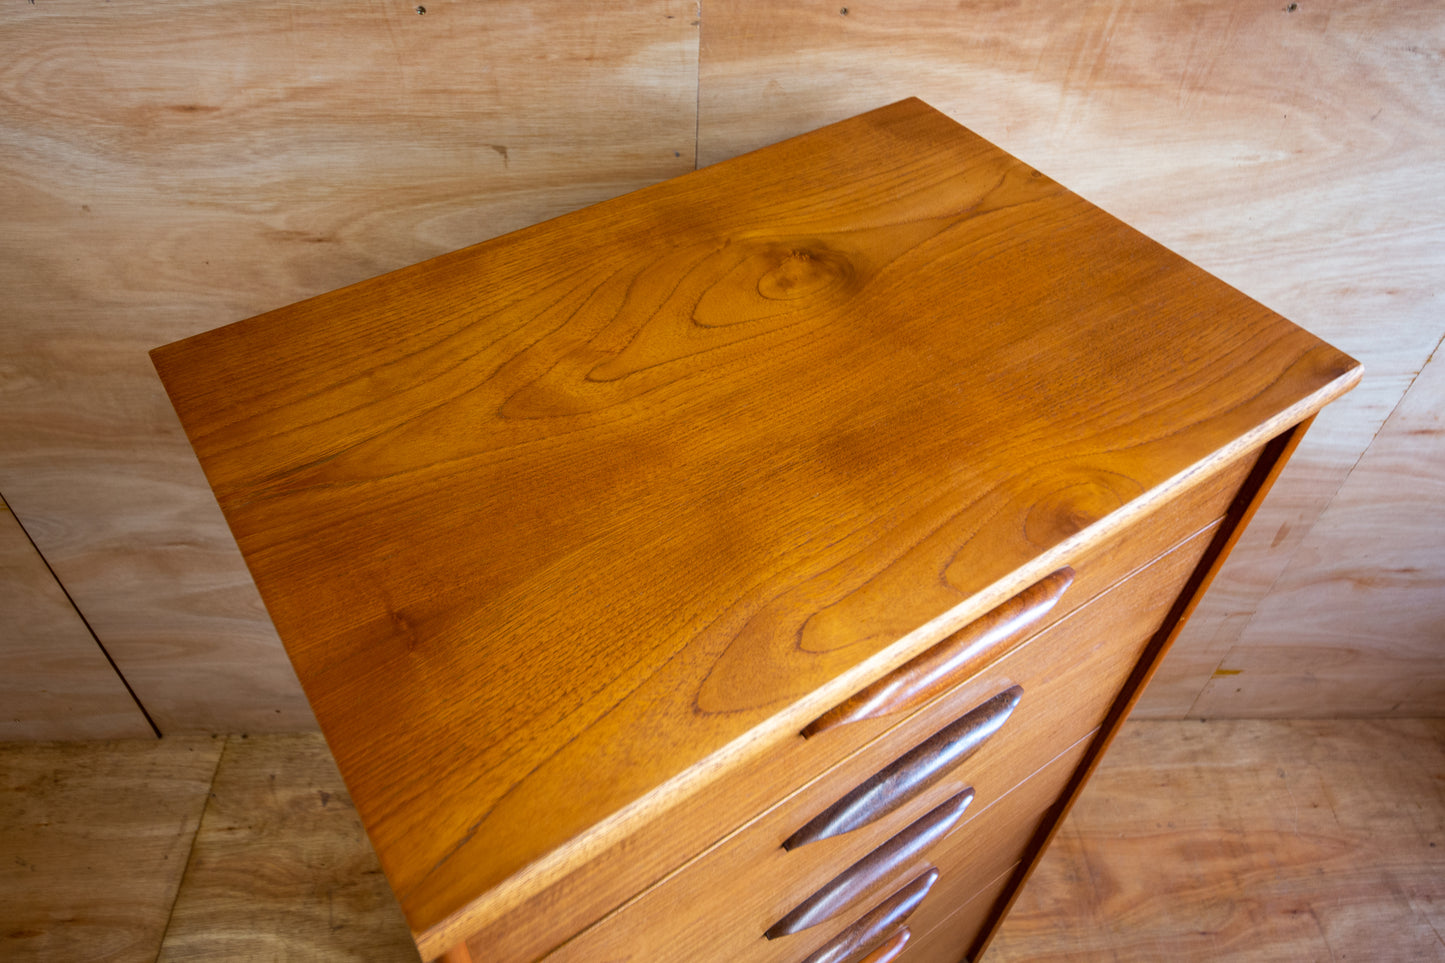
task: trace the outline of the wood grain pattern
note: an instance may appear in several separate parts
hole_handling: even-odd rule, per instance
[[[804,737],[811,737],[830,728],[867,718],[905,711],[923,704],[958,681],[956,673],[973,662],[988,649],[1024,635],[1038,624],[1055,605],[1073,581],[1074,571],[1067,567],[1055,572],[885,676],[856,693],[809,724],[803,731]]]
[[[160,952],[161,963],[195,960],[356,961],[417,960],[410,934],[322,738],[315,733],[255,739],[235,735],[227,738]]]
[[[0,649],[0,741],[154,737],[153,730],[4,501],[0,503]]]
[[[1126,725],[998,935],[986,959],[993,963],[1008,961],[1143,960],[1190,958],[1445,960],[1440,911],[1445,882],[1445,722],[1419,720],[1343,721],[1133,723]]]
[[[1386,707],[1389,712],[1413,716],[1445,716],[1445,667],[1440,658],[1445,628],[1445,445],[1445,352],[1436,351],[1329,508],[1309,535],[1237,644],[1229,650],[1193,708],[1193,714],[1211,716],[1253,715],[1290,718],[1371,715]]]
[[[1101,0],[1069,8],[1037,2],[828,6],[706,0],[705,55],[697,65],[697,4],[649,2],[618,12],[548,3],[430,4],[424,17],[408,2],[337,12],[277,3],[50,0],[6,7],[0,38],[0,278],[10,339],[0,363],[0,485],[166,728],[295,728],[311,721],[263,611],[142,355],[156,343],[303,297],[689,169],[697,132],[704,164],[905,95],[918,94],[1270,306],[1366,361],[1369,381],[1324,416],[1144,697],[1139,713],[1181,716],[1235,644],[1311,527],[1445,330],[1438,308],[1445,219],[1445,130],[1437,61],[1445,26],[1428,0],[1353,5],[1327,0],[1301,5],[1191,2],[1151,7]],[[1351,711],[1412,712],[1388,683]],[[1319,657],[1347,661],[1357,649],[1328,643]],[[1270,706],[1251,696],[1227,710],[1252,715]],[[1356,497],[1392,504],[1388,487]],[[1409,643],[1428,659],[1433,639]]]
[[[1146,646],[1101,726],[1100,733],[1058,803],[1053,819],[1048,820],[1021,860],[1017,878],[994,911],[994,915],[983,934],[969,952],[977,957],[985,953],[1001,921],[1036,867],[1083,788],[1121,728],[1169,650],[1262,503],[1314,420],[1313,416],[1280,433],[1263,446],[1240,490],[1169,610],[1157,632]]]
[[[473,920],[472,944],[499,958],[532,959],[571,937],[580,921],[596,920],[674,870],[728,832],[812,780],[813,776],[844,762],[877,739],[884,738],[895,756],[1001,689],[1020,680],[1069,678],[1038,668],[1018,668],[1012,659],[948,695],[941,715],[928,710],[905,719],[889,716],[848,725],[807,739],[794,735],[669,811],[669,818],[642,825],[560,880],[538,891],[531,900]],[[1077,571],[1071,594],[1044,619],[1082,618],[1101,639],[1132,639],[1136,629],[1115,624],[1122,611],[1106,616],[1073,607],[1103,593],[1113,584],[1142,569],[1200,529],[1199,519],[1223,515],[1254,460],[1250,454],[1214,475],[1197,479],[1196,484],[1140,522],[1066,559]],[[1057,738],[1086,731],[1103,717],[1095,713],[1076,713],[1072,720],[1081,730],[1031,712],[1032,698],[1020,719]],[[1128,644],[1115,648],[1108,671],[1115,689],[1128,672]],[[1125,605],[1131,621],[1146,615],[1145,606],[1133,602]],[[846,791],[846,787],[806,812],[804,820]],[[566,917],[537,909],[560,905],[570,907]],[[1069,680],[1064,684],[1085,693],[1095,684]],[[780,832],[779,843],[803,823],[801,819]],[[876,770],[881,760],[859,770],[857,780]],[[1154,624],[1138,624],[1140,639]],[[1024,661],[1035,667],[1042,663],[1030,655]],[[985,655],[1002,658],[1007,653],[991,650]],[[990,668],[986,660],[969,671]],[[1072,668],[1067,660],[1055,668]]]
[[[956,794],[855,863],[805,900],[765,932],[765,937],[771,940],[801,932],[837,916],[882,879],[893,875],[899,867],[930,849],[953,828],[976,796],[971,788]]]
[[[559,948],[548,963],[585,963],[600,959],[646,963],[659,959],[795,959],[804,953],[791,943],[765,947],[758,936],[813,890],[958,791],[971,785],[981,796],[980,804],[967,812],[957,834],[987,839],[988,831],[972,832],[970,822],[1016,785],[1055,761],[1061,746],[1079,745],[1074,757],[1048,791],[1056,795],[1077,764],[1077,759],[1166,612],[1173,593],[1194,567],[1213,531],[1214,526],[1030,641],[832,769]],[[780,846],[804,821],[894,760],[1014,681],[1027,692],[1010,724],[937,785],[892,813],[857,831],[788,852]],[[1036,819],[1000,855],[1011,864],[1032,832]],[[1054,797],[1046,795],[1032,799],[1041,813]],[[499,958],[526,958],[520,954],[496,953]],[[472,941],[475,951],[485,950],[486,942]],[[968,883],[948,882],[950,891]]]
[[[1438,774],[1445,765],[1445,723],[1424,720],[1219,722],[1128,723],[988,955],[987,960],[1156,960],[1162,956],[1376,959],[1440,960],[1445,950],[1429,933],[1445,931],[1441,816],[1445,811]],[[221,741],[170,738],[145,742],[7,745],[0,770],[9,779],[0,810],[0,841],[8,860],[0,865],[0,956],[18,961],[96,958],[96,947],[126,947],[110,959],[152,961],[185,857],[199,819]],[[258,773],[290,773],[299,795],[278,794],[282,801],[335,788],[335,765],[320,751],[298,766],[257,766]],[[315,833],[332,837],[324,849],[353,847],[357,863],[370,848],[343,819],[312,823]],[[255,905],[249,887],[213,891],[217,920],[236,920]],[[246,833],[238,858],[249,865],[290,860],[263,834]],[[945,940],[940,927],[916,933],[902,961],[957,963],[957,957],[933,956],[930,949]],[[276,817],[267,792],[250,792],[244,822],[262,824]],[[286,872],[314,873],[317,889],[334,882],[333,863],[295,862]],[[286,759],[301,762],[288,736],[248,739],[259,758],[275,743]],[[172,873],[170,884],[154,887],[152,869]],[[376,902],[371,911],[395,921],[396,909]],[[188,798],[191,816],[179,820],[176,807]],[[402,946],[396,961],[416,960],[414,950]],[[114,885],[96,884],[114,866]],[[39,909],[39,917],[19,913],[26,906]],[[147,924],[151,937],[133,938]]]
[[[1099,735],[1097,729],[1058,754],[1053,760],[1000,798],[992,801],[969,825],[946,840],[934,853],[942,877],[936,892],[937,899],[922,906],[912,922],[920,934],[928,934],[941,927],[990,886],[985,882],[996,878],[1023,857],[1032,839],[1057,817],[1059,799]]]
[[[58,960],[92,960],[110,963],[148,963],[156,958],[221,749],[221,741],[207,737],[175,737],[159,741],[153,738],[110,742],[32,743],[0,745],[0,957],[11,963],[51,963]]]
[[[267,0],[185,0],[164,4],[49,0],[0,11],[0,269],[6,340],[0,363],[0,487],[163,730],[286,731],[315,725],[287,661],[145,354],[158,344],[401,266],[692,169],[695,128],[696,3],[654,0],[614,9],[532,0],[469,3],[396,1],[338,8]]]
[[[814,4],[708,0],[700,68],[699,161],[709,163],[903,96],[917,95],[1245,292],[1361,359],[1369,374],[1362,388],[1324,414],[1157,676],[1137,711],[1158,716],[1185,716],[1309,531],[1445,331],[1439,304],[1445,240],[1444,87],[1439,81],[1438,52],[1445,47],[1445,21],[1428,1],[1404,0],[1363,6],[1331,0],[1288,6],[1240,0],[1149,5],[1103,0],[1067,6],[1029,0],[985,4],[889,3]],[[1229,707],[1243,716],[1270,709],[1262,687],[1257,696]],[[1411,711],[1387,698],[1370,704],[1372,712]],[[1411,645],[1426,652],[1436,640],[1419,635]],[[1343,615],[1344,599],[1330,599],[1328,611]],[[1392,500],[1383,487],[1374,492],[1383,506]],[[1289,604],[1279,612],[1308,615]]]
[[[1051,571],[1077,546],[1096,542],[1341,393],[1359,379],[1357,364],[913,100],[581,212],[157,350],[153,356],[274,618],[424,952],[454,943],[449,918],[480,898],[505,901],[545,883],[751,754],[759,754],[845,694]],[[1088,398],[1088,418],[1059,418]]]

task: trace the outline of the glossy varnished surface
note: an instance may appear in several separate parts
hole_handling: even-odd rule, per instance
[[[633,818],[704,782],[717,767],[752,752],[1047,572],[1063,550],[1144,511],[1177,483],[1302,418],[1357,378],[1354,362],[912,100],[504,238],[160,349],[153,355],[289,652],[413,929],[422,935],[500,883],[508,900],[557,875]]]
[[[1020,680],[1033,691],[1028,672],[1010,667],[1003,651],[988,648],[976,663],[963,666],[950,693],[935,703],[946,711],[925,709],[911,715],[879,717],[831,729],[808,739],[799,734],[769,746],[765,755],[732,770],[701,793],[623,838],[526,904],[509,908],[472,933],[470,944],[501,959],[531,959],[574,934],[580,922],[598,918],[718,839],[719,834],[754,817],[825,771],[828,781],[852,771],[857,777],[792,823],[767,844],[777,857],[787,836],[858,782],[971,707]],[[1042,621],[1058,620],[1123,577],[1138,570],[1199,528],[1200,521],[1223,514],[1255,458],[1248,456],[1136,524],[1070,558],[1078,572],[1070,590]],[[1069,712],[1076,703],[1046,697],[1021,704],[1022,715],[1014,721],[1055,741],[1069,731],[1080,733],[1102,719],[1102,706],[1089,713]],[[1046,718],[1030,717],[1032,706],[1043,703],[1072,715],[1084,728],[1062,730]],[[1055,678],[1080,696],[1116,690],[1066,675]],[[1090,620],[1088,635],[1096,639],[1121,640],[1117,625]],[[758,933],[791,906],[791,902],[758,921]],[[1113,645],[1111,659],[1131,660],[1127,646]],[[715,875],[737,885],[739,873],[717,868]],[[785,873],[807,895],[795,865]],[[717,947],[712,928],[707,928],[706,946]],[[714,898],[722,891],[709,882],[704,890]],[[1143,613],[1125,608],[1116,614],[1136,618]],[[556,906],[568,907],[566,918],[549,911]],[[696,905],[695,898],[679,895],[682,905]],[[686,872],[698,870],[703,860],[693,860]],[[991,740],[982,750],[986,755],[999,741]],[[1061,670],[1069,664],[1067,656],[1053,667]],[[758,892],[743,881],[743,892]]]
[[[1361,529],[1345,511],[1321,516],[1366,449],[1390,437],[1380,427],[1406,394],[1422,394],[1414,381],[1445,335],[1439,296],[1445,233],[1445,92],[1438,61],[1424,53],[1445,49],[1445,19],[1433,3],[1403,0],[1363,5],[1336,0],[1290,3],[1202,0],[1166,5],[1100,0],[1065,5],[1027,2],[825,4],[706,0],[700,68],[699,155],[706,164],[907,95],[918,95],[1129,223],[1364,362],[1366,382],[1318,421],[1135,710],[1162,718],[1288,715],[1339,702],[1352,713],[1413,715],[1431,692],[1445,706],[1440,622],[1396,617],[1442,595],[1441,540],[1391,539],[1386,556],[1362,552]],[[1402,518],[1400,472],[1437,478],[1445,437],[1416,435],[1388,454],[1393,482],[1369,475],[1349,481],[1356,510],[1372,513],[1367,540]],[[1390,610],[1390,633],[1321,633],[1378,607]],[[1428,485],[1413,488],[1407,500],[1440,518],[1445,498]],[[1413,594],[1413,601],[1360,602],[1360,586]],[[1214,669],[1244,670],[1244,685],[1224,677],[1202,693]],[[1341,670],[1307,678],[1295,671],[1301,660]]]
[[[313,725],[301,691],[144,352],[150,348],[693,169],[695,139],[704,164],[915,94],[1366,364],[1368,380],[1318,422],[1135,711],[1216,718],[1339,704],[1354,712],[1408,716],[1445,703],[1445,652],[1424,601],[1444,597],[1435,528],[1398,521],[1445,510],[1440,490],[1399,484],[1404,474],[1436,479],[1445,438],[1402,426],[1382,458],[1359,459],[1404,396],[1429,404],[1420,373],[1445,332],[1438,294],[1445,225],[1445,89],[1433,51],[1445,49],[1445,23],[1434,0],[1276,4],[1234,0],[1158,5],[1099,0],[1079,4],[903,2],[848,7],[756,0],[662,0],[613,9],[546,0],[493,0],[485,4],[370,4],[339,10],[265,0],[49,0],[4,6],[0,77],[6,112],[0,135],[0,278],[7,338],[0,412],[0,490],[162,731],[288,731]],[[1348,482],[1349,512],[1333,510],[1306,544],[1306,536],[1353,466],[1389,465]],[[1235,683],[1196,699],[1221,661]],[[1299,676],[1300,655],[1340,671]],[[1361,611],[1370,633],[1333,632]],[[1367,613],[1389,611],[1389,634]]]
[[[821,778],[561,947],[548,963],[687,961],[798,960],[829,932],[771,942],[759,936],[810,894],[965,787],[972,787],[977,797],[958,830],[919,858],[932,866],[960,835],[979,838],[965,825],[1069,746],[1079,743],[1103,718],[1105,707],[1124,682],[1180,580],[1197,559],[1208,537],[1198,537],[973,677],[949,695],[911,717],[856,756],[828,770]],[[1014,682],[1026,695],[1004,727],[938,784],[869,825],[846,834],[788,851],[782,845],[794,830],[848,792]],[[951,863],[950,881],[960,873],[977,885],[976,867],[967,865],[977,850]],[[1053,797],[1042,797],[1036,817]],[[499,959],[528,957],[498,952]],[[844,928],[847,918],[834,921],[834,929]],[[1067,780],[1072,764],[1058,775]],[[1024,839],[1013,846],[1015,860]],[[473,940],[475,951],[489,946]]]

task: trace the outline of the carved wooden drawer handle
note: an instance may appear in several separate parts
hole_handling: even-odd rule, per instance
[[[789,837],[782,845],[788,850],[858,829],[888,814],[930,787],[976,750],[1004,724],[1020,701],[1023,691],[1020,686],[1012,686],[970,711],[869,778]]]
[[[895,933],[883,944],[861,959],[856,963],[891,963],[902,951],[906,946],[911,936],[910,930],[905,927],[900,929]]]
[[[846,963],[857,951],[868,947],[887,934],[890,929],[899,925],[914,912],[938,878],[938,869],[930,869],[913,880],[860,918],[807,958],[802,963]]]
[[[809,737],[844,724],[904,710],[926,701],[953,683],[952,675],[984,651],[1024,631],[1051,610],[1072,582],[1075,571],[1066,567],[1051,574],[825,713],[804,728],[802,734]]]
[[[971,788],[958,794],[919,819],[838,875],[766,931],[766,938],[771,939],[798,932],[828,920],[840,912],[870,886],[919,854],[947,833],[962,815],[975,796]]]

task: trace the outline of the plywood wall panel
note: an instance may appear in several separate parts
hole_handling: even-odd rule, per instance
[[[153,731],[128,691],[4,501],[0,499],[0,741],[154,738]]]
[[[182,729],[296,729],[313,724],[293,675],[146,357],[148,348],[489,237],[690,169],[694,163],[697,10],[694,3],[657,0],[608,9],[532,0],[427,3],[297,4],[266,0],[182,0],[167,4],[48,2],[10,5],[0,16],[0,277],[6,317],[0,381],[0,487],[163,731]]]
[[[1444,332],[1439,252],[1445,249],[1444,88],[1439,71],[1445,24],[1434,5],[1414,0],[1363,6],[1325,1],[1288,5],[1241,1],[1143,5],[1107,0],[1081,4],[783,3],[713,0],[706,5],[700,71],[699,157],[703,164],[914,93],[1242,290],[1365,361],[1365,383],[1321,415],[1136,710],[1140,715],[1185,716],[1224,654],[1239,642],[1259,606]]]
[[[1020,0],[975,4],[651,0],[599,9],[546,0],[395,2],[331,5],[201,0],[156,4],[47,0],[0,11],[0,255],[0,488],[164,729],[295,729],[312,725],[309,711],[144,353],[149,348],[638,187],[905,96],[918,95],[1366,363],[1363,386],[1322,414],[1145,696],[1139,714],[1173,717],[1200,710],[1257,713],[1260,688],[1241,686],[1238,699],[1198,699],[1210,674],[1279,635],[1298,608],[1343,613],[1355,600],[1331,577],[1307,593],[1294,581],[1321,569],[1301,547],[1444,333],[1441,251],[1445,251],[1444,15],[1424,0],[1355,5],[1327,0],[1148,5],[1102,0],[1066,5]],[[1393,520],[1394,495],[1362,476],[1349,498]],[[1320,659],[1364,648],[1308,630],[1294,639]],[[1385,662],[1417,676],[1438,651],[1417,634],[1411,659]],[[1254,670],[1262,681],[1290,670],[1262,652]]]
[[[1445,489],[1445,350],[1437,350],[1330,506],[1310,532],[1236,644],[1231,647],[1192,710],[1195,715],[1222,716],[1327,717],[1349,715],[1445,716]]]

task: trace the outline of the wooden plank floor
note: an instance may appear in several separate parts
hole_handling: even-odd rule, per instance
[[[327,747],[317,734],[228,738],[159,957],[165,963],[195,960],[311,961],[316,960],[417,960],[416,952],[399,907],[383,876]]]
[[[1445,960],[1445,720],[1309,720],[1129,723],[1071,815],[988,955],[990,962],[1030,960]],[[0,747],[0,960],[316,960],[415,961],[404,926],[320,736],[306,735]]]
[[[221,754],[222,740],[203,736],[99,743],[0,745],[0,961],[153,960],[158,952]]]
[[[1072,812],[988,953],[989,961],[1098,960],[1445,961],[1445,720],[1296,720],[1292,721],[1135,722],[1126,726]]]

